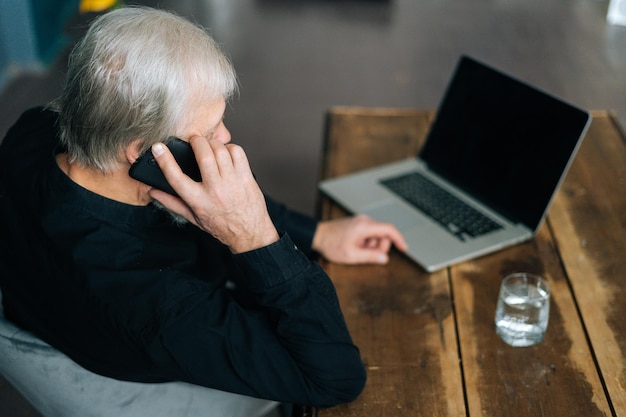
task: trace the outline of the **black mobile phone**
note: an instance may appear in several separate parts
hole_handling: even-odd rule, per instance
[[[150,149],[148,149],[132,164],[129,170],[129,175],[133,178],[144,183],[174,195],[178,195],[167,181],[163,173],[159,167]],[[166,145],[170,150],[183,172],[196,182],[201,182],[201,175],[192,148],[188,143],[178,138],[172,136],[167,139]]]

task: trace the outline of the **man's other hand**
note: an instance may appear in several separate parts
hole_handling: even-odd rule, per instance
[[[313,249],[320,253],[323,257],[332,262],[346,264],[362,264],[366,263],[383,264],[388,263],[388,253],[393,244],[399,251],[406,251],[408,247],[403,236],[392,224],[378,222],[364,215],[320,222],[313,239]]]

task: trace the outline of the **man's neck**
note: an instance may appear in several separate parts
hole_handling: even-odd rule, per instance
[[[67,154],[61,153],[56,156],[57,163],[62,171],[73,181],[88,190],[107,198],[127,204],[140,206],[149,204],[152,200],[148,193],[149,187],[131,178],[128,174],[128,167],[121,167],[115,171],[104,173],[98,170],[77,165],[69,162]]]

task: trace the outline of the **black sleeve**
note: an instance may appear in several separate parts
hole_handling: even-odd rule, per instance
[[[226,291],[217,291],[210,297],[200,301],[182,317],[177,317],[162,333],[157,345],[153,346],[153,358],[164,368],[172,368],[182,380],[223,390],[285,402],[321,406],[330,406],[351,401],[359,395],[364,386],[366,375],[357,347],[353,344],[343,319],[333,285],[322,269],[294,247],[287,235],[268,247],[235,256],[242,277],[236,285],[253,296],[257,304],[257,309],[246,309],[232,299]]]
[[[273,221],[276,228],[282,231],[286,231],[299,249],[309,256],[313,253],[311,246],[318,222],[318,220],[310,216],[291,210],[283,204],[275,201],[266,195],[265,197],[269,214]]]

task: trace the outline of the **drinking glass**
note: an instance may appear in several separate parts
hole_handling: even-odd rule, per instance
[[[540,342],[544,339],[549,317],[549,309],[550,287],[547,281],[541,277],[533,274],[523,272],[509,275],[504,278],[501,284],[495,318],[496,332],[505,343],[515,347],[521,347],[530,346]]]

